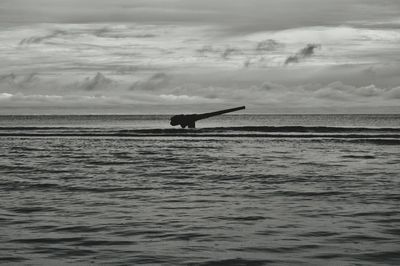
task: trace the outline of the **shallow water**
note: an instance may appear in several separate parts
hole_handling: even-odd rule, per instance
[[[314,126],[319,124],[308,117],[309,125],[287,129],[282,127],[295,124],[288,121],[271,129],[270,124],[249,129],[238,117],[222,123],[231,127],[199,129],[186,133],[159,128],[147,119],[144,126],[137,121],[135,126],[129,127],[122,124],[112,127],[104,121],[90,124],[90,133],[94,128],[98,135],[85,135],[83,125],[70,120],[68,125],[40,124],[29,118],[31,128],[20,128],[28,125],[9,121],[0,129],[0,133],[7,133],[0,137],[0,261],[19,264],[74,264],[85,263],[127,265],[149,264],[178,265],[320,265],[324,263],[335,265],[400,265],[400,186],[399,125],[392,121],[388,123],[370,125],[366,121],[350,125],[345,122],[337,125],[325,122],[323,130]],[[304,131],[313,136],[304,137]]]

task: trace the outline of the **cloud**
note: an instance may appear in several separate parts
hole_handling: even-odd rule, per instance
[[[13,74],[15,73],[9,73],[11,74],[7,74],[0,76],[0,89],[7,90],[15,90],[26,89],[30,89],[40,84],[41,81],[37,73],[31,73],[19,75]]]
[[[161,99],[177,103],[185,103],[183,104],[192,103],[204,103],[221,102],[217,99],[213,99],[197,96],[182,95],[166,94],[161,94],[160,97]]]
[[[291,64],[292,63],[297,63],[302,60],[311,56],[314,55],[314,50],[321,47],[321,45],[317,44],[308,44],[307,46],[303,48],[294,55],[287,57],[287,59],[285,61],[285,65]]]
[[[12,95],[14,94],[6,93],[0,93],[0,100],[5,99],[9,99],[14,96]]]
[[[95,30],[93,34],[98,37],[103,37],[107,35],[107,32],[108,34],[111,30],[110,28],[106,26],[107,27],[102,27],[98,29]]]
[[[400,87],[395,87],[388,91],[387,97],[390,99],[400,99]]]
[[[222,58],[226,59],[233,54],[240,52],[240,50],[236,48],[228,47],[226,47],[222,53],[221,56]]]
[[[260,87],[260,89],[268,91],[283,91],[287,89],[286,87],[280,84],[278,84],[270,82],[264,82]]]
[[[105,89],[109,87],[113,82],[112,80],[104,76],[102,73],[99,72],[92,78],[87,77],[84,81],[77,84],[76,83],[76,87],[81,89],[89,91]]]
[[[215,53],[220,52],[216,49],[214,49],[212,45],[204,45],[204,46],[196,50],[197,52],[203,56],[207,55],[209,53]]]
[[[251,0],[239,2],[232,4],[232,0],[221,0],[217,1],[205,0],[201,1],[195,0],[139,0],[135,1],[129,0],[87,0],[83,1],[73,0],[8,0],[2,0],[0,14],[0,23],[44,23],[48,22],[67,23],[130,22],[148,24],[202,24],[207,23],[221,25],[227,28],[236,34],[245,31],[250,32],[266,30],[274,30],[317,25],[341,25],[348,20],[380,20],[399,16],[400,4],[395,0],[382,0],[383,3],[373,0],[338,0],[334,1],[324,0]]]
[[[59,76],[51,76],[40,73],[16,74],[12,73],[6,75],[0,76],[0,91],[8,92],[21,92],[33,94],[34,93],[46,93],[50,94],[60,92],[64,94],[69,94],[74,95],[78,93],[84,94],[99,91],[107,91],[112,92],[116,90],[125,90],[131,85],[123,81],[120,82],[112,78],[107,77],[102,73],[98,72],[92,76],[84,76],[80,75],[72,76],[67,75]]]
[[[378,88],[374,85],[368,85],[370,86],[360,87],[358,88],[353,92],[357,95],[367,97],[371,97],[378,96],[385,92],[385,89]]]
[[[297,53],[301,56],[306,57],[308,57],[314,54],[314,50],[317,48],[320,48],[321,46],[317,44],[308,44],[306,47],[299,51],[301,52]]]
[[[341,82],[334,82],[314,91],[314,95],[318,98],[321,98],[336,101],[345,101],[349,102],[366,101],[371,103],[377,99],[381,99],[391,100],[400,98],[400,87],[388,88],[380,88],[372,84],[367,86],[362,86],[358,87],[344,84]]]
[[[140,90],[153,91],[158,89],[165,88],[170,83],[171,77],[168,75],[164,73],[156,73],[148,78],[148,79],[142,81],[138,81],[133,84],[130,89],[133,90]]]
[[[271,82],[263,82],[262,84],[245,87],[227,87],[203,86],[200,84],[187,84],[177,87],[173,91],[173,95],[184,95],[201,97],[227,103],[263,104],[268,108],[284,108],[295,107],[302,108],[311,106],[321,108],[329,106],[336,107],[354,107],[362,104],[365,106],[382,107],[395,105],[395,99],[400,97],[400,88],[379,88],[372,84],[367,86],[360,86],[360,87],[344,84],[341,82],[334,82],[326,85],[318,84],[309,84],[289,86]]]
[[[43,36],[37,36],[26,38],[20,41],[19,45],[35,44],[40,43],[46,40],[64,35],[68,34],[67,31],[61,30],[56,30],[51,33],[47,35]]]
[[[269,51],[273,51],[278,49],[284,47],[284,44],[280,43],[275,40],[271,39],[267,39],[267,40],[260,41],[256,46],[256,50],[262,52]]]
[[[0,89],[4,90],[8,90],[12,89],[19,88],[19,87],[16,80],[17,77],[16,76],[14,73],[9,73],[11,74],[7,74],[0,76]]]
[[[248,58],[244,61],[243,66],[245,68],[251,67],[249,66],[253,63],[252,62],[250,58]]]
[[[38,81],[39,80],[38,75],[37,73],[30,73],[23,77],[23,78],[20,82],[20,84],[26,84]]]
[[[288,29],[283,31],[265,32],[235,37],[224,35],[223,30],[210,26],[205,27],[161,25],[157,26],[151,25],[119,24],[110,25],[104,24],[42,24],[16,27],[9,30],[0,30],[0,40],[3,45],[1,49],[4,59],[0,64],[0,73],[21,72],[44,72],[54,75],[74,73],[89,75],[93,71],[105,73],[114,72],[120,69],[131,69],[155,72],[167,72],[171,69],[187,72],[191,69],[195,72],[199,69],[215,69],[224,70],[252,67],[248,70],[281,68],[286,60],[286,65],[302,62],[301,67],[338,65],[373,64],[397,63],[399,51],[400,30],[370,30],[345,27],[319,27]],[[24,36],[39,36],[25,42],[40,42],[41,45],[29,45],[15,46]],[[312,43],[320,43],[324,48],[324,52],[315,56],[317,46]],[[50,40],[46,39],[56,35],[57,30],[69,34]],[[291,51],[299,51],[291,56]],[[314,60],[303,60],[310,57]]]
[[[0,100],[9,100],[16,103],[21,102],[33,102],[37,103],[46,102],[51,102],[58,101],[63,99],[63,97],[58,95],[43,95],[33,94],[27,95],[20,92],[14,94],[8,93],[4,93],[0,94]]]
[[[398,99],[399,71],[399,51],[400,29],[384,29],[374,30],[362,28],[323,26],[286,29],[282,31],[265,31],[249,34],[232,35],[214,25],[204,26],[121,24],[67,24],[41,24],[0,29],[1,50],[3,57],[0,63],[0,93],[32,95],[57,95],[79,97],[89,97],[95,95],[104,95],[117,103],[134,100],[142,104],[174,103],[183,104],[187,100],[202,102],[214,100],[226,103],[236,103],[245,102],[276,107],[298,105],[302,106],[319,105],[351,106],[362,102],[368,105],[386,105]],[[26,36],[37,36],[25,39],[24,44],[39,43],[41,45],[17,45]],[[301,62],[295,67],[282,67],[285,60],[287,65]],[[320,45],[324,48],[322,53],[317,53]],[[1,98],[11,98],[5,94]]]
[[[196,83],[187,83],[178,86],[171,84],[169,90],[161,87],[151,90],[133,90],[121,89],[112,93],[108,90],[80,90],[73,93],[69,92],[65,95],[65,90],[59,90],[52,93],[50,91],[41,93],[34,91],[6,92],[0,93],[0,112],[10,108],[24,107],[41,108],[48,107],[71,108],[75,106],[89,110],[93,107],[116,108],[120,110],[127,110],[133,105],[162,106],[167,110],[187,105],[203,105],[202,108],[206,108],[210,104],[227,104],[231,105],[242,104],[257,107],[259,111],[266,110],[270,111],[279,110],[283,111],[295,108],[300,111],[309,108],[318,108],[315,110],[324,110],[324,108],[333,108],[339,112],[345,108],[375,108],[397,112],[393,106],[398,106],[398,99],[400,99],[400,87],[386,88],[380,88],[374,85],[363,86],[359,87],[336,82],[325,85],[317,84],[308,84],[292,86],[288,86],[267,81],[262,83],[244,87],[238,86],[231,87],[227,86],[213,86]]]
[[[244,53],[241,48],[237,47],[231,47],[228,45],[222,43],[219,46],[215,47],[211,45],[205,45],[198,49],[196,49],[196,51],[200,56],[205,57],[210,57],[218,61],[218,57],[222,57],[221,58],[226,60],[230,58],[231,56],[236,55],[244,55]]]
[[[16,77],[14,73],[9,73],[11,74],[7,74],[0,76],[0,81],[8,81],[15,80]]]
[[[299,60],[298,56],[294,55],[296,56],[291,56],[287,57],[287,59],[285,61],[285,65],[287,65],[293,63],[298,63],[299,61]]]
[[[94,29],[92,34],[95,36],[102,38],[113,38],[117,39],[128,38],[154,38],[158,36],[158,35],[154,33],[157,30],[150,27],[142,32],[132,31],[132,29],[133,28],[122,25],[114,25],[112,26],[108,25],[98,29]]]
[[[313,93],[318,98],[326,99],[336,101],[351,101],[352,99],[347,91],[340,89],[342,88],[328,86],[323,88],[322,88]]]

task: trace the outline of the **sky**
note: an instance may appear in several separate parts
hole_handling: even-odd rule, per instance
[[[396,0],[217,0],[107,0],[1,0],[0,5],[0,114],[69,114],[120,113],[129,114],[198,112],[245,105],[247,113],[400,113],[400,1]]]

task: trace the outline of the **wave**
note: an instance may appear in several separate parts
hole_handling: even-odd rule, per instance
[[[215,127],[191,129],[169,128],[163,128],[139,129],[127,130],[129,129],[117,130],[117,131],[126,133],[132,132],[141,133],[148,133],[152,134],[161,133],[190,133],[227,132],[235,131],[246,132],[268,132],[307,133],[346,133],[367,132],[374,133],[385,132],[400,133],[400,128],[372,127],[339,127],[317,126],[241,126],[239,127]],[[23,127],[25,126],[19,126],[17,127],[0,127],[0,132],[3,131],[64,131],[68,130],[75,131],[116,131],[115,129],[110,128],[88,127],[53,127],[39,126],[35,127],[31,126]]]
[[[229,266],[249,265],[256,266],[261,266],[266,265],[272,263],[276,263],[276,261],[263,259],[264,260],[254,259],[248,259],[237,258],[233,259],[228,259],[212,260],[204,262],[189,263],[188,265],[212,266],[214,265]]]
[[[329,138],[336,139],[334,138],[345,139],[367,139],[374,140],[378,143],[381,140],[386,143],[399,143],[400,138],[400,134],[381,134],[377,135],[363,134],[295,134],[178,134],[137,134],[133,133],[127,134],[106,134],[98,133],[100,134],[84,133],[47,133],[49,134],[41,133],[33,133],[23,134],[7,133],[5,134],[0,134],[0,137],[197,137],[220,138],[236,138],[240,137],[255,138]],[[385,141],[389,139],[389,142]]]
[[[211,137],[224,138],[240,137],[277,138],[334,138],[357,139],[374,139],[379,140],[386,139],[390,139],[397,143],[400,138],[400,128],[376,128],[354,127],[333,127],[311,126],[245,126],[241,127],[220,127],[193,129],[162,128],[158,129],[123,129],[101,128],[73,127],[0,127],[0,137],[11,137],[15,136],[26,137]]]
[[[181,132],[190,133],[194,132],[199,133],[224,132],[253,132],[276,133],[363,133],[400,133],[400,128],[376,128],[354,127],[336,127],[314,126],[243,126],[241,127],[217,127],[211,128],[191,129],[187,130],[177,129],[146,129],[134,130],[132,131],[143,133],[172,133]],[[122,132],[128,132],[130,131],[122,130]]]

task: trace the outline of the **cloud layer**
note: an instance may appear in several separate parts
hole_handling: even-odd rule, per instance
[[[328,107],[338,112],[344,108],[380,108],[398,113],[400,77],[400,22],[396,17],[400,8],[399,1],[383,0],[384,4],[369,0],[274,0],[268,1],[254,0],[234,2],[223,0],[217,2],[186,0],[107,1],[103,0],[56,0],[5,0],[0,3],[0,50],[2,57],[0,64],[0,113],[24,107],[52,109],[77,107],[84,108],[122,108],[128,112],[132,105],[148,106],[148,110],[172,109],[176,106],[201,106],[227,104],[245,104],[260,112],[279,110],[316,108],[322,112]]]
[[[396,112],[400,111],[399,105],[400,97],[400,86],[396,87],[384,88],[371,85],[359,87],[345,84],[339,81],[327,84],[308,84],[291,86],[270,82],[265,82],[244,87],[213,86],[202,83],[184,83],[165,73],[157,73],[134,83],[123,82],[106,77],[101,72],[92,77],[87,77],[80,81],[62,84],[57,90],[52,89],[53,82],[47,81],[48,88],[41,86],[40,90],[24,89],[41,79],[26,79],[26,77],[3,77],[0,82],[0,87],[10,79],[17,80],[26,80],[23,86],[18,82],[18,87],[14,87],[7,92],[0,93],[0,102],[3,111],[12,110],[19,107],[44,108],[70,108],[75,107],[83,109],[98,107],[107,110],[117,109],[121,112],[129,113],[133,106],[146,106],[141,108],[142,112],[153,112],[156,105],[165,110],[175,110],[178,105],[190,105],[194,108],[216,108],[216,106],[246,103],[250,110],[260,110],[290,112],[294,109],[299,110],[319,110],[319,112],[341,112],[347,108],[367,110],[374,112],[381,110]],[[43,80],[40,84],[46,84]]]

